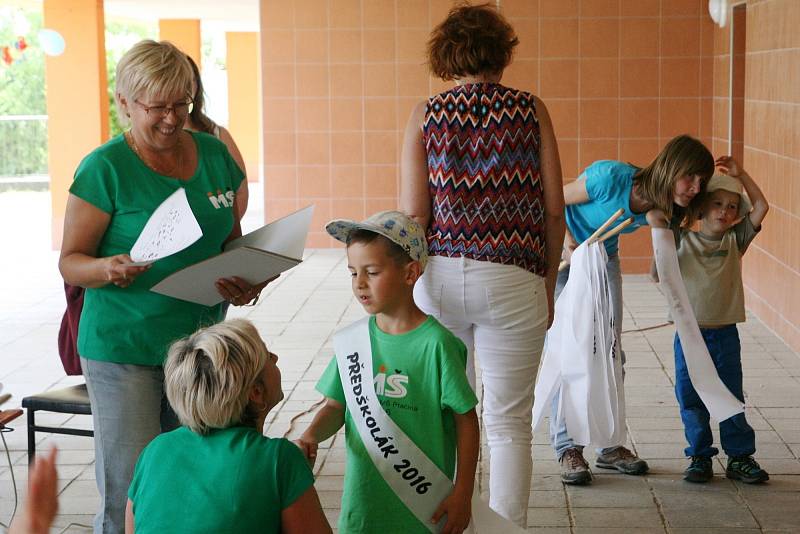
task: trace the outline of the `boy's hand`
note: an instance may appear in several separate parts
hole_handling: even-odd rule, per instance
[[[311,468],[313,469],[316,460],[318,448],[318,444],[314,442],[306,440],[301,436],[300,438],[294,441],[305,457]]]
[[[743,170],[738,162],[731,156],[720,156],[715,162],[717,167],[723,172],[729,176],[736,178],[742,174]]]
[[[438,524],[444,515],[447,516],[445,525],[440,534],[461,534],[469,525],[471,518],[471,495],[455,491],[442,501],[431,519],[432,523]]]

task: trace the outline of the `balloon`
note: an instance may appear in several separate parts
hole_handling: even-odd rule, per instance
[[[41,29],[38,34],[40,45],[45,54],[52,56],[58,56],[64,53],[65,47],[65,41],[59,32],[49,29]]]

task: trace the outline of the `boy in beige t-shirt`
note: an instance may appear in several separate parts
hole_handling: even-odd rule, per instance
[[[741,348],[736,323],[745,321],[741,259],[751,241],[757,234],[769,207],[766,198],[752,179],[732,157],[720,157],[716,163],[725,174],[715,174],[708,183],[701,214],[699,231],[681,231],[678,255],[681,273],[703,337],[721,380],[740,401],[744,402],[742,384]],[[684,451],[692,460],[683,476],[688,482],[707,482],[713,478],[712,457],[720,451],[713,446],[713,437],[709,422],[709,413],[691,383],[679,337],[676,332],[674,344],[676,373],[676,391],[688,446]],[[746,420],[743,412],[720,423],[720,438],[722,447],[728,457],[726,477],[748,483],[764,482],[770,477],[752,457],[755,451],[755,433]],[[742,193],[743,186],[753,204]]]

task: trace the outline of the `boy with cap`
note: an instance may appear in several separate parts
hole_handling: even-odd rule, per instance
[[[432,316],[425,315],[413,302],[413,289],[427,262],[426,238],[420,225],[398,211],[386,211],[375,214],[364,221],[333,220],[325,228],[335,238],[346,243],[353,294],[371,316],[339,331],[334,338],[335,356],[315,387],[326,397],[326,403],[297,443],[313,463],[319,442],[325,441],[345,425],[347,464],[338,532],[431,532],[461,533],[469,524],[479,443],[478,421],[474,406],[478,403],[465,373],[467,352],[463,343]]]
[[[715,174],[708,183],[700,217],[700,231],[681,230],[678,257],[682,277],[702,335],[721,380],[740,401],[744,402],[742,381],[741,348],[736,323],[746,321],[741,270],[741,258],[756,235],[769,208],[766,198],[753,180],[731,156],[723,156],[715,162],[725,174]],[[675,388],[688,446],[684,452],[692,459],[684,474],[684,479],[690,482],[708,482],[713,478],[712,459],[719,451],[714,446],[708,411],[691,384],[680,339],[676,333],[674,343],[676,378]],[[743,412],[720,423],[721,445],[728,457],[726,477],[748,483],[768,481],[769,476],[752,457],[755,451],[755,433],[746,420]],[[743,186],[753,204],[742,192]]]

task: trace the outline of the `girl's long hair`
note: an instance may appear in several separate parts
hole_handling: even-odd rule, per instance
[[[193,108],[189,115],[192,125],[200,131],[214,135],[217,124],[204,113],[204,90],[201,77],[198,66],[190,56],[186,55],[194,73],[195,89],[193,97]]]
[[[638,184],[639,194],[665,213],[668,219],[675,223],[691,224],[696,217],[707,182],[713,174],[715,166],[712,154],[700,141],[688,135],[680,135],[669,141],[650,165],[637,170],[633,177],[634,184]],[[676,180],[685,175],[699,175],[701,179],[701,190],[686,209],[674,204],[674,192]]]

